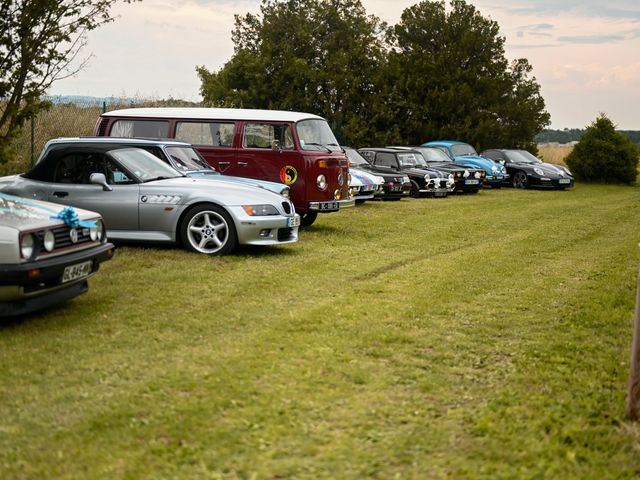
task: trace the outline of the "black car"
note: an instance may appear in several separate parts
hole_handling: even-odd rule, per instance
[[[404,150],[389,148],[363,148],[358,150],[361,155],[374,167],[387,172],[407,175],[411,182],[411,196],[415,198],[422,196],[446,197],[449,192],[453,191],[454,185],[454,179],[452,174],[429,167],[420,153],[414,150]]]
[[[563,166],[544,162],[526,150],[512,149],[490,149],[482,152],[481,155],[505,166],[509,175],[509,183],[515,188],[520,188],[537,187],[542,188],[565,189],[574,186],[574,179],[569,169]]]
[[[486,177],[486,173],[484,169],[461,165],[453,161],[444,151],[437,147],[414,146],[416,147],[401,146],[389,147],[390,148],[404,150],[413,150],[419,152],[424,159],[428,167],[444,172],[452,174],[455,182],[454,193],[477,193],[480,189]]]
[[[388,169],[382,169],[373,166],[363,158],[357,150],[349,147],[342,147],[349,161],[349,166],[370,172],[383,178],[384,182],[382,186],[383,190],[381,195],[374,198],[385,200],[398,200],[409,195],[411,191],[411,183],[408,176],[400,172],[393,172]]]

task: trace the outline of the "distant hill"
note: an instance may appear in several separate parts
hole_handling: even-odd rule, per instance
[[[575,141],[579,141],[581,137],[584,133],[585,129],[564,129],[562,130],[546,129],[535,137],[536,143],[569,143]],[[640,144],[640,131],[624,130],[618,130],[629,138],[635,143]]]

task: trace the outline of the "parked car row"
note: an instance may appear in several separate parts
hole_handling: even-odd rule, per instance
[[[96,127],[97,137],[53,139],[47,143],[34,166],[26,173],[0,178],[0,316],[26,313],[87,291],[87,278],[98,270],[99,264],[113,256],[114,247],[106,239],[179,244],[192,251],[213,255],[229,254],[237,245],[279,245],[297,242],[299,226],[310,226],[320,213],[334,212],[368,200],[399,200],[406,197],[444,197],[452,193],[477,193],[483,185],[494,187],[509,184],[521,188],[534,186],[562,188],[573,186],[573,177],[565,167],[546,164],[525,151],[493,149],[478,155],[470,145],[451,141],[430,142],[416,147],[403,146],[353,149],[339,146],[325,120],[314,115],[292,112],[225,109],[129,109],[103,114]]]

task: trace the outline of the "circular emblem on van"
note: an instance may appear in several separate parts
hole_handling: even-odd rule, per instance
[[[291,185],[297,181],[298,174],[297,170],[293,166],[287,165],[280,170],[280,181],[287,185]]]

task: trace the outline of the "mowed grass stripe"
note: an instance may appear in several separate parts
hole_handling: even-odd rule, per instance
[[[2,456],[15,474],[21,458],[28,458],[33,472],[55,472],[72,477],[88,470],[94,476],[180,476],[184,478],[237,477],[373,477],[516,476],[523,468],[537,474],[554,468],[562,474],[615,467],[621,474],[633,469],[629,448],[638,437],[592,419],[622,400],[624,369],[617,361],[628,354],[618,319],[632,311],[632,281],[637,261],[637,190],[582,186],[574,192],[482,192],[479,196],[370,205],[321,218],[317,226],[303,232],[300,244],[268,252],[247,250],[223,259],[205,259],[176,250],[126,248],[93,279],[91,293],[73,302],[73,310],[62,309],[2,331],[3,365],[17,352],[29,352],[24,366],[11,365],[3,376],[4,392],[12,391],[15,401],[0,407],[4,419],[18,413],[5,427],[13,441]],[[578,464],[565,461],[572,455],[559,440],[563,433],[545,430],[554,421],[557,426],[580,425],[598,449],[577,449]],[[582,411],[572,412],[562,395],[567,384],[594,404],[586,421]],[[594,355],[588,366],[607,365],[579,376],[572,369],[581,348]],[[584,395],[587,386],[618,386],[613,398]],[[602,336],[598,314],[615,313]],[[62,456],[45,469],[55,443]],[[560,398],[562,415],[545,413]],[[589,304],[590,291],[603,291],[594,305]],[[599,340],[600,351],[590,345],[590,335]],[[518,304],[508,304],[511,294],[522,298]],[[529,261],[513,263],[512,253]],[[45,364],[57,351],[58,363]]]

